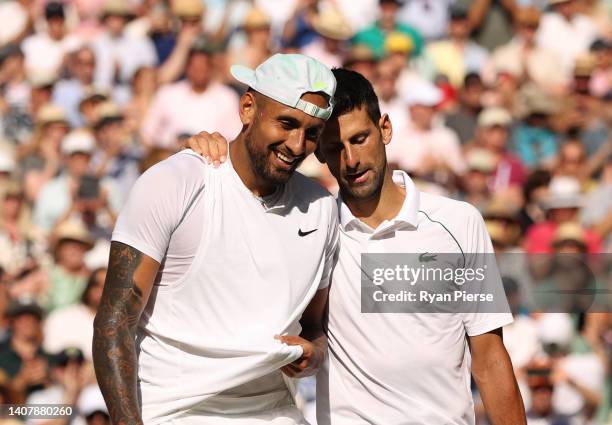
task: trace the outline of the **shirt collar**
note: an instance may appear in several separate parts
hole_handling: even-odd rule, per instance
[[[391,226],[398,224],[408,224],[417,228],[417,219],[420,197],[419,192],[410,177],[404,171],[398,170],[394,170],[392,177],[394,183],[404,187],[406,191],[406,196],[402,206],[396,217],[381,224],[378,229],[374,230],[370,229],[370,233],[376,233]],[[338,201],[341,228],[346,231],[350,225],[355,225],[359,229],[369,229],[369,227],[354,216],[347,205],[342,200],[339,195]]]

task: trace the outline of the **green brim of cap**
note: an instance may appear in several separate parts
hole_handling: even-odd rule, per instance
[[[278,102],[301,111],[311,116],[327,121],[333,112],[333,106],[322,108],[300,98],[296,104],[291,104],[282,99],[280,99],[258,86],[254,70],[242,65],[232,65],[230,69],[231,75],[238,81],[248,86],[254,90]]]

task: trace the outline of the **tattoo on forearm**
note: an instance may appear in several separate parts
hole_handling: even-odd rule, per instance
[[[142,293],[134,282],[134,274],[142,260],[142,254],[137,250],[123,243],[112,242],[107,276],[101,302],[94,323],[93,354],[95,370],[98,382],[106,401],[113,424],[128,425],[142,423],[137,392],[137,364],[135,342],[136,329],[144,301]]]

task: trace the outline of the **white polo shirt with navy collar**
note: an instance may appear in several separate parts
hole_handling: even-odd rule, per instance
[[[470,356],[466,336],[477,336],[513,322],[510,313],[361,313],[361,254],[366,253],[493,253],[492,245],[480,213],[470,204],[418,191],[406,172],[395,171],[393,177],[395,183],[405,187],[406,195],[402,208],[394,219],[386,221],[373,229],[354,217],[347,205],[339,199],[340,227],[339,259],[333,273],[329,296],[328,338],[329,342],[329,360],[317,377],[317,420],[319,425],[338,424],[469,425],[475,422],[470,382]]]

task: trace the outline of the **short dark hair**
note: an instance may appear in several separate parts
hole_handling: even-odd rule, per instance
[[[337,85],[334,97],[334,106],[332,118],[336,118],[339,116],[364,106],[370,119],[378,126],[381,115],[377,94],[376,96],[372,85],[364,76],[357,72],[342,68],[334,68],[332,71],[337,81]]]
[[[55,18],[65,19],[64,7],[62,3],[58,2],[51,2],[46,5],[45,10],[45,16],[46,20],[49,20]]]

